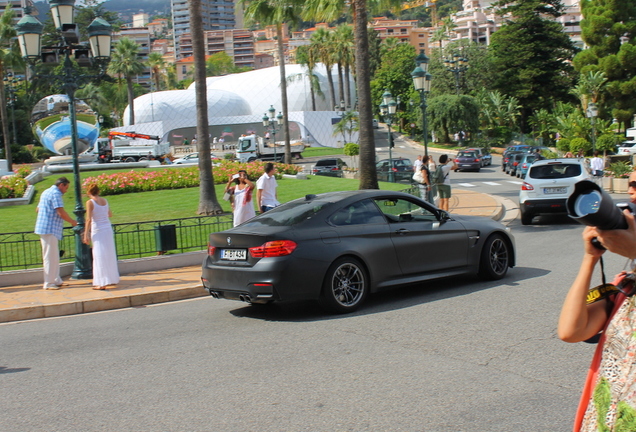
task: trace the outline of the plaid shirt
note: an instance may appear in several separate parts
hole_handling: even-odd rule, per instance
[[[57,186],[53,185],[42,193],[38,206],[38,213],[34,232],[37,234],[52,234],[60,240],[62,239],[63,227],[63,220],[58,214],[56,209],[63,207],[62,193]]]

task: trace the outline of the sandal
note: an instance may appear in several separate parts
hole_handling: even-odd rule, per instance
[[[106,290],[106,287],[100,286],[102,287],[93,287],[93,290]]]

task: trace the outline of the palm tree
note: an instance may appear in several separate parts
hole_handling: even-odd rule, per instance
[[[302,6],[301,0],[241,0],[241,3],[246,6],[244,16],[247,23],[254,23],[258,22],[262,25],[276,25],[276,31],[280,76],[281,100],[284,119],[285,119],[283,128],[285,140],[285,163],[291,163],[291,150],[289,134],[289,126],[287,84],[285,68],[284,43],[282,27],[282,23],[286,23],[289,25],[296,24],[300,19],[300,13]]]
[[[322,62],[326,70],[331,99],[331,106],[335,108],[336,104],[335,91],[332,73],[333,66],[335,62],[336,40],[332,32],[324,28],[319,28],[311,37],[311,41],[312,49],[316,50],[318,59]]]
[[[161,81],[163,70],[165,69],[166,65],[165,61],[160,53],[156,52],[153,52],[148,55],[147,63],[150,68],[151,72],[151,76],[154,81],[155,88],[156,92],[162,90],[161,85]]]
[[[338,64],[344,69],[344,81],[341,80],[340,85],[341,91],[344,91],[344,99],[341,95],[341,100],[344,100],[347,107],[353,107],[351,101],[351,96],[349,83],[350,81],[350,72],[351,68],[354,63],[354,55],[353,51],[354,47],[354,42],[353,29],[350,25],[342,24],[336,30],[336,48]]]
[[[190,22],[191,31],[193,36],[192,40],[194,61],[194,74],[196,85],[195,90],[197,118],[197,150],[201,156],[198,163],[200,172],[200,197],[197,213],[201,215],[210,215],[223,213],[217,198],[214,186],[214,180],[210,158],[205,156],[210,154],[210,144],[208,122],[208,110],[206,76],[205,51],[203,36],[201,5],[201,0],[190,0],[189,4]]]
[[[0,19],[0,77],[4,75],[6,66],[16,64],[20,62],[20,56],[15,53],[19,52],[13,20],[14,13],[11,7],[11,3],[8,3],[4,12]],[[5,153],[5,159],[7,160],[8,170],[12,172],[12,165],[11,142],[7,110],[4,85],[0,85],[0,113]]]
[[[145,67],[143,63],[138,58],[139,45],[129,38],[122,38],[116,44],[112,53],[110,62],[108,66],[108,73],[123,76],[127,84],[127,88],[129,111],[129,124],[134,125],[134,101],[133,78],[143,72]]]
[[[297,74],[287,78],[288,83],[289,83],[298,79],[302,79],[304,75],[307,75],[309,82],[312,107],[312,111],[316,111],[316,94],[324,99],[324,95],[322,92],[319,80],[317,76],[314,72],[317,62],[316,63],[315,53],[311,50],[309,46],[299,46],[296,51],[296,61],[307,68],[306,74]]]

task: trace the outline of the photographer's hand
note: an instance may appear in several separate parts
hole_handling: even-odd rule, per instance
[[[636,258],[636,222],[633,215],[629,210],[625,210],[623,213],[628,225],[628,229],[606,230],[597,230],[598,232],[597,236],[602,245],[611,252],[621,255],[630,259]]]

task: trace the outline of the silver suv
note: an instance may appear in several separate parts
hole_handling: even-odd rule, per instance
[[[590,168],[584,159],[565,158],[535,161],[529,169],[522,185],[519,197],[522,225],[530,225],[535,215],[550,213],[567,213],[566,201],[574,189],[574,185],[579,181],[592,178]]]

